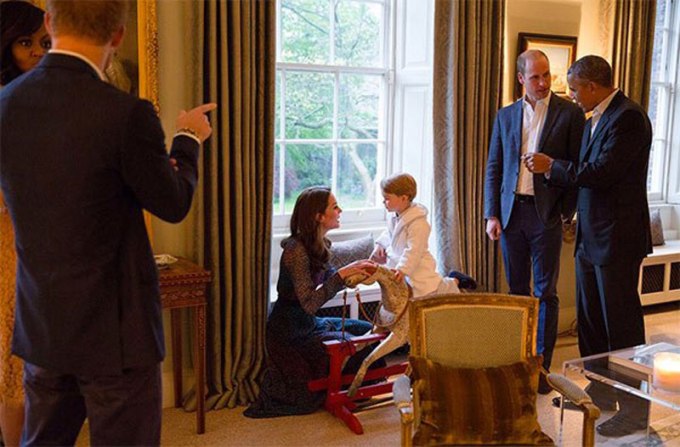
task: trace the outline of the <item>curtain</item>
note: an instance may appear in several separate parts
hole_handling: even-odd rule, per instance
[[[254,400],[260,390],[256,380],[264,364],[264,334],[268,305],[274,149],[275,91],[275,1],[223,0],[207,0],[203,2],[188,2],[196,19],[193,35],[196,40],[196,69],[200,74],[195,89],[200,89],[203,102],[216,102],[218,107],[211,137],[205,144],[199,194],[200,200],[197,219],[202,232],[193,239],[198,255],[213,275],[208,303],[206,361],[208,395],[205,408],[212,409],[244,405]],[[185,409],[195,409],[195,399],[190,395],[185,401]]]
[[[483,186],[488,147],[494,118],[501,101],[503,25],[505,1],[488,0],[461,1],[453,0],[437,0],[435,7],[435,30],[433,94],[435,190],[434,224],[438,240],[438,256],[442,265],[442,271],[461,270],[475,277],[481,290],[498,291],[500,286],[499,248],[486,237],[483,213]]]
[[[628,97],[637,102],[646,110],[648,106],[651,82],[651,69],[654,39],[656,12],[656,0],[615,0],[615,10],[612,63],[613,71],[614,85],[620,88]]]

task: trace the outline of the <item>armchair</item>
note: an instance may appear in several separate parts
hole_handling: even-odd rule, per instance
[[[536,418],[536,401],[541,358],[536,356],[536,339],[539,301],[533,298],[486,293],[470,294],[430,295],[412,300],[409,305],[411,352],[410,364],[413,369],[413,398],[410,393],[408,377],[399,377],[394,386],[395,401],[401,417],[402,446],[421,445],[514,445],[518,444],[553,445],[553,441],[541,431]],[[563,376],[550,374],[547,382],[584,412],[583,446],[594,446],[594,424],[600,412],[587,394]]]

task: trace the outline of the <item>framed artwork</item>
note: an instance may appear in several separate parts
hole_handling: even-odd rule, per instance
[[[551,90],[555,93],[564,96],[568,96],[567,71],[570,66],[575,60],[577,45],[577,37],[571,36],[550,35],[544,34],[519,33],[517,55],[528,49],[536,49],[545,53],[549,59],[552,78]],[[515,99],[520,98],[523,94],[523,87],[515,77]]]
[[[157,26],[157,0],[130,0],[125,38],[106,74],[112,84],[123,90],[149,100],[158,109],[158,49]],[[45,0],[30,0],[38,7],[45,9]]]

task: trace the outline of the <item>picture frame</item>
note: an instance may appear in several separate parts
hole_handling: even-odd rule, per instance
[[[125,36],[111,67],[107,70],[106,74],[110,82],[123,90],[152,102],[158,113],[159,107],[158,61],[158,39],[157,0],[130,0]],[[34,4],[42,9],[46,7],[45,0],[31,0]]]
[[[552,78],[551,88],[553,92],[561,96],[568,96],[567,74],[567,70],[575,60],[577,47],[577,37],[571,36],[526,33],[518,33],[518,42],[517,55],[529,49],[536,49],[545,53],[549,59]],[[523,94],[523,87],[515,75],[515,99],[519,99]]]

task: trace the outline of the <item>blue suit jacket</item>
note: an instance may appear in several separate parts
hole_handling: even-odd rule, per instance
[[[594,133],[590,137],[591,121],[586,122],[578,163],[555,159],[550,174],[550,183],[578,187],[578,219],[576,248],[582,242],[587,255],[597,265],[605,265],[613,259],[640,259],[652,252],[646,182],[652,138],[652,127],[646,112],[622,93],[618,91],[600,119]]]
[[[522,136],[523,103],[521,99],[499,110],[494,123],[486,169],[485,186],[485,201],[484,208],[485,218],[495,217],[499,219],[504,229],[508,225],[513,208],[515,193],[519,176]],[[583,113],[578,106],[552,93],[545,122],[541,133],[537,150],[551,157],[575,161],[577,160],[585,118]],[[543,175],[533,175],[533,182],[536,208],[542,222],[549,227],[559,224],[563,215],[567,219],[573,215],[576,202],[576,191],[564,188],[547,185],[544,181]]]
[[[179,169],[176,173],[169,163],[160,122],[150,103],[122,92],[100,80],[92,68],[81,59],[59,54],[47,54],[36,68],[5,87],[0,94],[0,183],[15,226],[18,259],[16,320],[12,350],[28,362],[63,374],[119,374],[123,368],[146,366],[160,361],[165,356],[157,273],[142,214],[144,208],[165,220],[178,222],[188,213],[197,179],[198,142],[185,136],[175,137],[170,155],[177,160]]]

